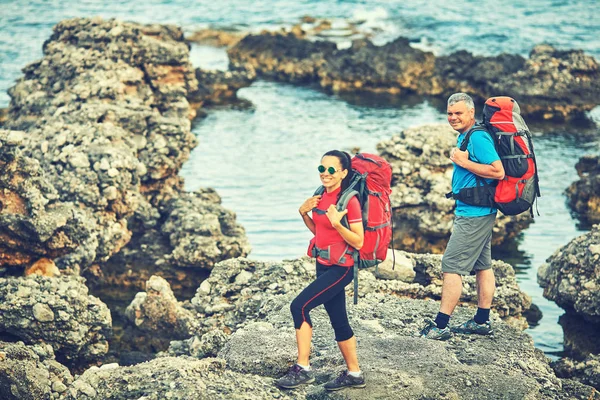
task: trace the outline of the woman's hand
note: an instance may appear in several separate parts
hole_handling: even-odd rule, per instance
[[[317,195],[309,198],[301,205],[299,209],[299,213],[303,216],[308,215],[308,214],[313,208],[317,207],[318,204],[321,198],[321,195]]]
[[[341,225],[341,219],[347,214],[348,210],[346,209],[342,211],[341,212],[337,210],[336,206],[332,204],[327,210],[326,214],[331,223],[334,228],[337,226]]]

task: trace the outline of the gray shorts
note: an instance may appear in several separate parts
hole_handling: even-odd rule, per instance
[[[464,275],[474,274],[477,271],[491,269],[491,243],[492,231],[496,217],[496,213],[488,215],[479,217],[470,217],[456,216],[454,222],[453,231],[442,259],[442,272]]]

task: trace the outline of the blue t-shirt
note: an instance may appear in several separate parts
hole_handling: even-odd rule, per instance
[[[467,148],[470,160],[480,164],[490,164],[501,159],[496,152],[492,137],[486,132],[479,130],[475,130],[471,135]],[[454,167],[452,181],[452,192],[457,193],[463,188],[476,186],[476,175],[464,168],[454,163]],[[488,215],[498,211],[494,208],[469,205],[457,200],[456,203],[455,215],[469,217],[476,217]],[[466,133],[460,133],[457,139],[457,147],[460,147],[464,139]],[[492,179],[485,179],[489,184],[495,181]]]

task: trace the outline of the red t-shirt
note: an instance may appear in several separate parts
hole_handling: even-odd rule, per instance
[[[352,266],[354,262],[351,255],[345,255],[346,262],[338,261],[337,257],[340,257],[346,249],[353,250],[353,249],[336,230],[332,225],[327,215],[318,213],[313,210],[312,217],[316,231],[316,247],[323,250],[329,249],[331,255],[334,259],[329,261],[317,256],[317,262],[326,265]],[[346,215],[350,224],[360,222],[362,222],[362,213],[358,199],[354,196],[350,200],[347,207],[348,211]],[[325,212],[331,204],[336,205],[338,195],[341,191],[341,187],[330,193],[324,192],[316,208]]]

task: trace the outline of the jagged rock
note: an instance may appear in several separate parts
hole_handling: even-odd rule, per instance
[[[21,149],[25,155],[38,160],[50,183],[56,186],[56,198],[72,204],[73,214],[89,232],[77,248],[57,254],[41,254],[54,259],[59,268],[68,272],[83,273],[91,279],[92,286],[104,282],[119,283],[121,270],[130,271],[131,267],[125,263],[111,277],[111,270],[103,271],[106,262],[114,265],[117,261],[107,261],[122,251],[126,256],[145,250],[136,247],[145,241],[149,229],[166,240],[159,241],[159,256],[150,255],[158,263],[167,262],[166,266],[158,265],[146,275],[138,270],[122,284],[127,287],[133,279],[140,287],[157,270],[165,270],[163,277],[176,277],[175,287],[200,275],[180,268],[191,267],[211,268],[212,263],[227,257],[247,254],[249,247],[243,229],[235,223],[235,215],[214,204],[204,205],[199,198],[215,196],[183,193],[183,180],[177,174],[197,142],[190,129],[194,111],[186,97],[199,92],[198,82],[189,59],[189,46],[184,40],[182,30],[172,26],[142,25],[98,18],[64,20],[55,26],[53,36],[44,44],[44,57],[23,69],[25,74],[10,91],[11,101],[8,126],[28,131]],[[200,229],[187,226],[184,233],[177,233],[178,227],[171,224],[175,218],[178,223],[185,222],[177,207],[189,207],[195,211],[192,216],[206,220]],[[221,76],[213,75],[203,88],[211,87],[205,99],[224,97]],[[225,84],[231,89],[247,83],[240,72]],[[134,237],[131,249],[125,247]]]
[[[591,322],[600,323],[600,225],[594,225],[591,231],[576,238],[555,252],[538,270],[538,282],[544,289],[544,297],[554,301],[561,307],[574,312]]]
[[[206,278],[208,272],[216,262],[224,259],[247,255],[251,250],[243,228],[236,222],[234,213],[223,208],[218,194],[213,189],[204,189],[193,193],[183,193],[169,197],[164,201],[159,202],[159,208],[149,207],[148,213],[138,211],[134,217],[137,234],[125,249],[114,256],[107,262],[88,269],[84,274],[88,280],[88,285],[94,289],[102,287],[103,292],[110,298],[121,299],[124,293],[119,288],[127,287],[133,289],[144,290],[146,281],[153,275],[161,276],[168,281],[176,295],[188,298],[192,297],[200,281]]]
[[[181,339],[190,337],[190,331],[195,323],[193,314],[189,310],[185,309],[179,304],[172,291],[167,281],[160,277],[156,276],[152,276],[146,283],[146,292],[138,292],[131,304],[126,309],[125,314],[129,321],[138,329],[143,332],[151,333],[153,337],[159,336],[174,339]]]
[[[22,342],[10,343],[0,341],[0,396],[6,400],[43,400],[57,398],[66,391],[68,385],[72,384],[73,378],[69,370],[54,359],[54,353],[50,345],[38,344],[27,346]]]
[[[237,373],[226,369],[224,360],[213,358],[198,360],[180,357],[162,357],[149,362],[129,367],[93,367],[84,372],[68,389],[67,400],[95,399],[99,400],[108,399],[120,400],[139,399],[155,400],[170,399],[193,400],[231,399],[251,398],[256,399],[298,399],[293,393],[284,393],[275,387],[271,378]]]
[[[152,184],[176,174],[196,142],[190,131],[190,107],[185,96],[188,91],[197,90],[197,83],[181,30],[172,27],[150,26],[93,18],[66,20],[56,25],[52,36],[44,45],[44,57],[24,68],[24,75],[9,92],[11,99],[8,128],[27,130],[27,141],[23,145],[24,154],[38,160],[63,201],[71,201],[87,215],[92,236],[77,251],[56,262],[60,268],[77,270],[98,261],[105,260],[124,246],[132,236],[126,222],[144,198],[140,195],[140,184]]]
[[[572,184],[567,188],[566,192],[570,207],[577,212],[580,218],[587,222],[596,223],[600,222],[600,157],[592,155],[585,155],[577,162],[575,166],[580,179]]]
[[[75,209],[72,203],[61,201],[58,191],[44,169],[37,160],[27,156],[18,148],[26,141],[26,134],[21,131],[0,130],[0,236],[2,240],[0,244],[0,266],[30,267],[40,259],[57,257],[73,251],[90,236],[85,217],[85,213]]]
[[[589,355],[588,357],[581,361],[574,360],[569,358],[563,358],[553,363],[552,366],[558,377],[573,379],[587,385],[594,387],[600,391],[600,355]]]
[[[24,278],[0,278],[0,316],[0,332],[7,333],[28,343],[44,342],[52,346],[58,357],[70,361],[91,361],[101,358],[108,350],[107,336],[111,333],[111,315],[106,305],[96,298],[89,295],[83,278],[72,276],[63,276],[56,278],[50,278],[37,275],[31,275]]]
[[[457,335],[445,343],[415,337],[415,333],[422,327],[423,317],[435,315],[438,310],[438,303],[430,301],[401,299],[389,295],[371,294],[360,300],[357,306],[349,308],[351,324],[358,341],[358,358],[368,386],[363,390],[347,389],[328,394],[321,385],[344,369],[344,363],[334,340],[328,317],[322,307],[311,312],[314,327],[311,365],[316,375],[316,383],[296,391],[307,399],[362,399],[385,398],[404,399],[427,398],[435,399],[452,398],[486,399],[497,398],[520,399],[558,399],[577,398],[563,390],[562,381],[556,377],[543,353],[534,347],[532,339],[528,335],[510,327],[494,316],[495,335],[490,337]],[[296,360],[294,328],[289,313],[289,297],[282,296],[263,305],[264,322],[251,323],[234,333],[218,355],[227,361],[227,367],[239,373],[277,378]],[[453,319],[466,320],[472,316],[473,308],[458,307]],[[584,394],[590,398],[596,398],[600,395],[592,387],[586,387]]]
[[[415,94],[445,97],[454,92],[468,92],[479,100],[501,93],[517,98],[524,114],[529,118],[552,119],[565,119],[582,115],[597,105],[600,91],[600,70],[595,59],[578,50],[560,51],[548,45],[539,45],[532,50],[528,59],[515,55],[504,54],[492,57],[474,56],[464,50],[437,58],[431,53],[412,48],[406,38],[400,38],[381,46],[375,46],[367,39],[355,40],[350,49],[338,50],[335,44],[330,42],[315,43],[292,34],[282,35],[264,33],[260,35],[247,35],[228,51],[232,67],[246,69],[264,76],[289,82],[318,82],[323,88],[343,92],[383,92],[396,95]]]
[[[411,251],[440,253],[444,251],[450,236],[454,217],[455,201],[444,196],[451,190],[452,163],[449,159],[449,152],[456,144],[456,132],[446,124],[425,125],[407,129],[388,140],[380,142],[377,146],[380,155],[392,164],[392,194],[390,199],[392,204],[394,222],[394,248]],[[513,238],[532,221],[527,213],[512,217],[508,217],[499,213],[493,232],[492,245],[499,245]]]

